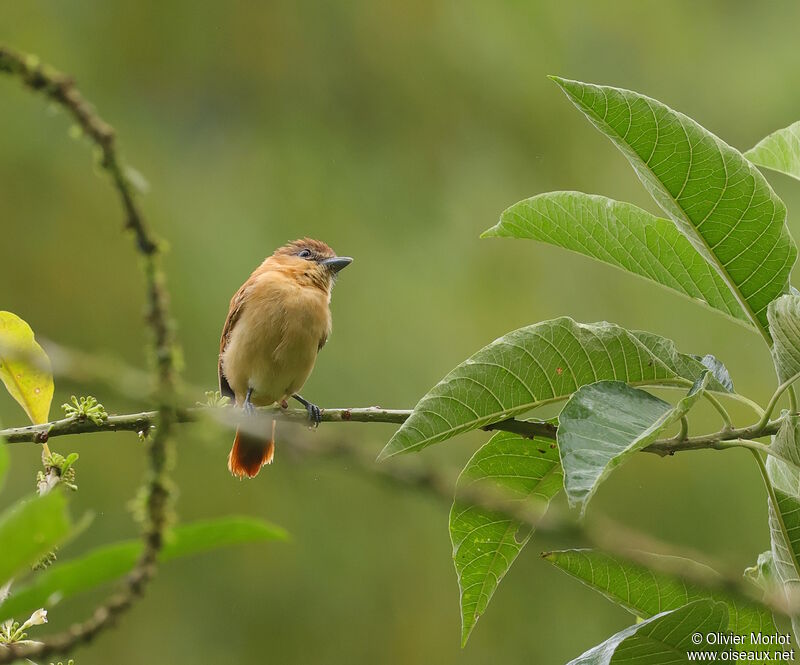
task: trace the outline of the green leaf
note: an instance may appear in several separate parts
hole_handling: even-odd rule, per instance
[[[193,554],[222,547],[246,543],[277,540],[286,541],[289,537],[287,532],[282,528],[263,520],[244,516],[230,516],[211,520],[199,521],[179,526],[172,530],[159,559],[166,561]]]
[[[21,616],[43,606],[50,607],[61,600],[119,578],[131,570],[141,554],[142,544],[137,539],[99,547],[78,559],[54,564],[34,577],[28,585],[17,587],[14,593],[0,607],[0,617],[7,618]],[[288,536],[284,530],[267,522],[247,517],[234,516],[177,526],[171,531],[160,555],[161,562],[230,545],[271,540],[286,540]]]
[[[779,380],[783,382],[800,373],[800,295],[785,295],[770,303],[768,310],[768,316],[770,331],[774,341],[772,352],[773,360]]]
[[[716,268],[747,314],[768,342],[766,309],[770,302],[789,289],[788,278],[798,252],[786,226],[786,208],[759,170],[739,152],[689,118],[652,99],[631,91],[567,80],[553,77],[555,81],[580,111],[622,151],[651,195],[706,260]]]
[[[636,385],[659,385],[688,386],[706,370],[702,363],[690,356],[678,353],[671,341],[647,332],[629,331],[609,323],[579,324],[566,316],[516,330],[486,346],[453,370],[421,399],[408,419],[392,437],[379,456],[379,460],[401,453],[418,450],[456,435],[521,414],[542,405],[566,399],[582,385],[603,380],[617,380]],[[709,383],[710,390],[728,392],[719,382],[713,379]]]
[[[53,378],[49,359],[43,349],[35,340],[33,331],[26,322],[11,312],[0,311],[0,377],[11,395],[23,408],[33,423],[38,424],[47,422],[54,389]]]
[[[789,126],[773,132],[744,154],[753,163],[785,174],[800,180],[800,120]]]
[[[66,501],[62,492],[54,491],[42,496],[37,496],[14,504],[0,515],[0,588],[19,573],[25,570],[62,542],[70,532],[71,524],[66,507]]]
[[[676,407],[648,393],[618,381],[602,381],[581,387],[570,399],[560,413],[557,437],[564,474],[564,485],[570,505],[579,505],[584,513],[587,504],[599,485],[611,472],[634,454],[654,441],[671,425],[683,417],[703,393],[710,377],[708,370],[683,400]]]
[[[735,392],[731,377],[725,365],[714,356],[709,353],[704,356],[693,356],[697,359],[711,372],[713,378],[718,382],[729,392]]]
[[[485,610],[499,583],[531,536],[534,531],[501,511],[490,511],[458,498],[475,493],[513,502],[517,511],[521,505],[542,514],[551,500],[562,487],[562,477],[556,445],[549,439],[529,439],[505,432],[498,432],[474,454],[459,477],[456,488],[456,497],[450,513],[449,524],[454,560],[461,596],[462,642],[464,646],[479,617]]]
[[[676,609],[694,601],[707,599],[724,602],[728,610],[728,630],[738,635],[746,635],[748,645],[751,632],[767,635],[774,635],[777,631],[771,612],[745,598],[738,598],[718,590],[712,591],[684,578],[686,571],[694,569],[699,578],[707,578],[710,584],[717,582],[719,577],[717,572],[694,561],[677,557],[656,555],[637,552],[638,561],[589,549],[548,552],[542,556],[557,567],[631,612],[634,616],[648,618],[661,612]]]
[[[794,466],[800,468],[800,415],[785,413],[783,417],[779,430],[772,440],[771,447],[777,455],[792,463]]]
[[[800,469],[778,460],[770,455],[767,460],[766,469],[775,496],[768,501],[768,518],[775,573],[791,605],[800,601]],[[800,373],[800,295],[785,295],[772,302],[768,309],[768,317],[773,341],[772,355],[779,381],[784,382]],[[797,457],[796,417],[788,416],[771,443],[777,452],[791,461]],[[800,616],[793,616],[792,623],[796,638],[800,639]]]
[[[670,220],[657,217],[634,205],[598,196],[566,191],[542,194],[517,203],[502,213],[499,223],[484,233],[481,237],[504,237],[529,238],[577,252],[653,281],[704,304],[742,322],[750,323],[748,317],[725,282],[716,271]]]
[[[800,599],[800,470],[778,460],[772,456],[767,457],[766,467],[776,501],[768,500],[768,520],[773,558],[773,568],[790,605],[794,606]],[[800,638],[800,616],[794,615],[791,620],[796,639]]]
[[[699,600],[672,611],[664,612],[623,630],[569,663],[568,665],[642,665],[672,665],[689,662],[687,652],[701,649],[705,651],[716,651],[717,647],[705,644],[700,647],[692,643],[692,635],[723,632],[727,625],[727,607],[723,604],[708,600]]]

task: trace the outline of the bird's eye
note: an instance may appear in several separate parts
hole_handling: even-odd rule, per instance
[[[305,259],[311,257],[311,251],[308,249],[304,249],[299,252],[298,256]]]

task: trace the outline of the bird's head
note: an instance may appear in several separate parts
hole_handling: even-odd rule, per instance
[[[276,263],[283,270],[291,274],[300,284],[320,288],[329,292],[334,282],[338,273],[352,262],[352,258],[339,256],[324,242],[309,238],[303,238],[291,242],[276,250],[269,261]]]

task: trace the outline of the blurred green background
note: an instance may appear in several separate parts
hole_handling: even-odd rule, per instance
[[[303,393],[321,405],[409,407],[448,370],[487,342],[516,327],[565,314],[586,322],[604,320],[669,336],[687,353],[715,352],[731,369],[738,391],[764,401],[775,385],[768,356],[758,336],[684,299],[584,258],[532,242],[477,239],[507,205],[545,190],[572,189],[605,194],[657,211],[623,157],[570,106],[546,73],[636,89],[679,109],[741,149],[800,118],[796,2],[480,2],[385,1],[228,3],[75,1],[4,3],[0,8],[0,39],[76,76],[81,90],[116,128],[125,157],[151,184],[143,204],[152,225],[170,244],[166,265],[189,384],[215,388],[217,343],[230,296],[267,253],[296,236],[315,235],[356,260],[340,279],[333,297],[334,333]],[[160,663],[562,663],[632,622],[629,615],[538,559],[539,551],[576,544],[536,536],[503,582],[465,650],[459,648],[458,593],[447,529],[447,503],[390,487],[338,461],[294,461],[291,441],[339,435],[376,454],[393,431],[390,426],[328,425],[315,434],[296,426],[281,426],[276,463],[251,482],[235,482],[225,468],[231,433],[206,426],[182,426],[177,444],[178,515],[184,520],[234,513],[262,516],[289,529],[293,542],[246,546],[164,566],[145,598],[116,629],[77,653],[77,665]],[[130,240],[120,233],[121,215],[111,189],[92,173],[92,158],[83,142],[69,139],[67,119],[5,79],[0,82],[0,207],[3,249],[0,306],[24,317],[41,337],[143,366],[142,286]],[[601,488],[588,515],[602,513],[678,545],[696,548],[736,573],[768,546],[764,495],[749,456],[736,452],[703,452],[662,460],[641,454]],[[144,471],[137,437],[120,434],[56,440],[54,450],[81,453],[75,511],[96,510],[95,523],[61,557],[137,532],[126,507]],[[428,463],[454,474],[486,436],[472,435],[393,463]],[[39,450],[22,444],[12,449],[12,479],[0,497],[2,504],[32,489]],[[52,411],[72,393],[96,393],[110,411],[122,413],[145,405],[97,385],[79,385],[60,379]],[[50,627],[64,627],[92,608],[93,595],[52,607]],[[791,211],[800,209],[800,186],[784,176],[768,176]],[[11,399],[0,395],[0,417],[5,424],[24,424],[25,416]],[[712,425],[711,414],[701,414],[697,426]]]

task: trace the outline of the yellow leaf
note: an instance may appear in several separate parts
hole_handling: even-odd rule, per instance
[[[23,408],[33,423],[38,424],[47,422],[54,389],[50,360],[40,345],[35,341],[33,331],[26,322],[11,312],[0,311],[0,377],[11,395]]]

